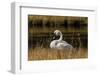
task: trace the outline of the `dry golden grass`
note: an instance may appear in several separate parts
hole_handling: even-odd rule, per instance
[[[73,59],[86,58],[88,57],[88,53],[87,49],[83,48],[79,48],[81,49],[77,51],[78,50],[73,49],[72,51],[66,50],[59,50],[47,48],[36,48],[34,49],[30,49],[28,52],[28,59],[29,61],[36,60],[50,60],[63,59]]]

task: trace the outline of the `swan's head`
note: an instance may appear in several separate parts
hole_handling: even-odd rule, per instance
[[[60,30],[55,30],[54,33],[56,36],[60,36],[62,34]]]

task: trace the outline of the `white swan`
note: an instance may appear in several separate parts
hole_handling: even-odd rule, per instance
[[[55,30],[54,33],[56,36],[60,36],[61,37],[57,40],[53,40],[50,44],[50,48],[58,49],[62,50],[60,49],[68,49],[72,50],[73,46],[72,48],[72,45],[68,44],[67,42],[62,40],[63,39],[63,35],[62,34],[59,30]]]

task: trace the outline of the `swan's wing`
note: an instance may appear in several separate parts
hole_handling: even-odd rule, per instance
[[[68,48],[69,46],[69,44],[61,43],[60,42],[57,46],[61,48]]]
[[[68,47],[73,48],[73,46],[68,43],[67,42],[62,40],[61,42],[61,44],[62,42],[64,47],[67,47],[70,48]]]
[[[57,46],[57,48],[62,49],[72,49],[73,48],[72,45],[65,43],[58,43]]]

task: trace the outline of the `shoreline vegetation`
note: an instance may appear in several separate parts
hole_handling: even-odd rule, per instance
[[[32,49],[31,48],[29,52],[28,50],[28,59],[29,61],[36,60],[51,60],[64,59],[79,59],[82,58],[80,59],[88,58],[88,52],[86,48],[79,48],[79,50],[75,49],[71,50],[72,51],[66,50],[60,50],[45,48],[35,48],[34,50]]]

